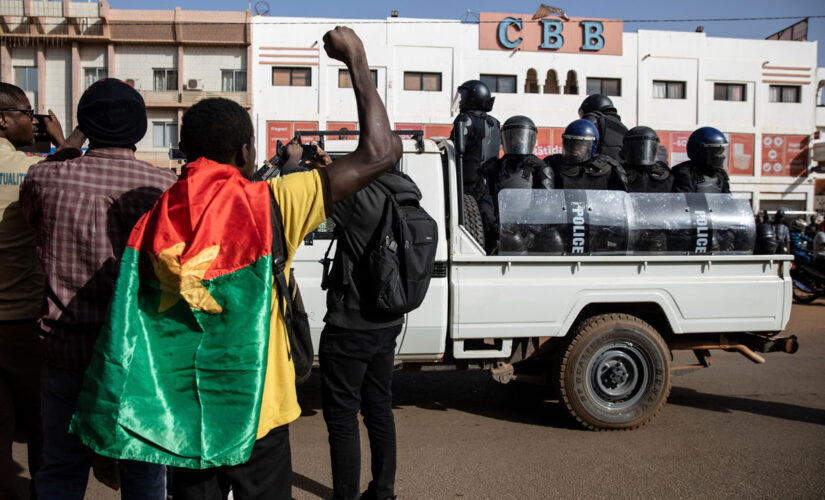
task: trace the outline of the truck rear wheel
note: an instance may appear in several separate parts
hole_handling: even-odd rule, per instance
[[[639,318],[625,314],[603,314],[587,319],[575,329],[569,341],[557,351],[555,382],[563,404],[572,417],[587,428],[594,430],[634,429],[643,425],[655,417],[666,401],[671,387],[670,355],[665,342],[654,328]]]
[[[468,194],[464,194],[463,197],[464,224],[463,224],[470,233],[476,240],[482,248],[485,248],[485,237],[482,219],[478,204],[475,198]]]

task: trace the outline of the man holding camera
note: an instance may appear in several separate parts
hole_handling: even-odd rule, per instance
[[[19,187],[30,166],[42,160],[41,156],[29,156],[16,149],[33,144],[36,127],[41,129],[57,147],[64,143],[62,128],[52,112],[40,121],[34,114],[29,101],[22,89],[10,84],[0,82],[0,175],[4,179],[0,186],[0,498],[17,498],[14,489],[14,467],[11,454],[12,439],[15,428],[15,413],[25,418],[21,425],[27,427],[29,468],[33,478],[40,465],[42,434],[40,427],[40,357],[37,347],[37,331],[36,320],[40,313],[43,296],[43,272],[37,259],[35,233],[27,224],[21,213],[19,201]]]
[[[67,148],[58,152],[30,170],[21,187],[20,198],[23,215],[37,233],[38,256],[45,271],[47,293],[38,326],[44,360],[41,380],[43,427],[43,465],[36,478],[38,493],[45,498],[83,498],[93,458],[92,452],[68,432],[69,421],[76,407],[85,371],[111,299],[118,267],[130,231],[137,220],[177,178],[173,173],[135,159],[135,146],[148,129],[144,100],[134,88],[117,79],[103,79],[90,86],[81,97],[77,109],[78,129],[69,138],[75,148],[89,138],[89,150],[81,157],[79,149]],[[125,497],[139,491],[143,498],[165,498],[163,466],[138,462],[122,464],[121,487]]]

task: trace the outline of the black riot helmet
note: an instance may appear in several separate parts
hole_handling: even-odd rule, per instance
[[[611,111],[615,112],[616,110],[610,98],[603,94],[592,94],[584,99],[579,109],[579,116],[581,117],[590,112],[596,111],[605,112]]]
[[[504,154],[525,155],[532,154],[536,144],[537,128],[532,120],[526,116],[516,115],[506,120],[502,127],[502,142]]]
[[[479,111],[488,112],[492,110],[495,97],[492,97],[490,89],[486,84],[479,80],[468,80],[458,87],[458,96],[460,100],[459,108],[460,112],[475,111]]]
[[[657,159],[659,144],[659,138],[655,131],[651,128],[646,126],[638,126],[629,130],[625,135],[623,141],[623,147],[622,151],[625,162],[630,165],[654,165]]]

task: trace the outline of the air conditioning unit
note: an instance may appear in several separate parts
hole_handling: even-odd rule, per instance
[[[187,89],[190,90],[203,90],[203,81],[200,79],[190,79],[188,80],[187,81]]]
[[[135,79],[129,78],[131,79],[127,79],[123,80],[129,85],[138,90],[140,90],[140,81],[139,79]]]

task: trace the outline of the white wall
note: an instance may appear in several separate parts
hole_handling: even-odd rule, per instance
[[[222,91],[222,70],[247,70],[247,53],[246,48],[240,47],[227,47],[197,46],[184,48],[183,75],[183,82],[185,86],[190,79],[202,80],[204,91]]]
[[[72,104],[71,87],[71,49],[67,47],[49,47],[45,49],[46,69],[46,102],[49,109],[53,110],[62,125],[67,136],[74,127],[74,124],[70,122]]]
[[[116,45],[115,50],[115,75],[108,75],[122,80],[131,79],[139,80],[139,90],[149,91],[153,90],[153,69],[158,68],[177,68],[177,48],[172,46],[144,46]]]
[[[154,147],[153,142],[153,123],[173,123],[177,121],[177,112],[173,110],[167,110],[147,109],[147,119],[148,123],[146,135],[144,137],[136,146],[139,151],[151,151],[160,152],[167,151],[169,148],[161,147]]]

